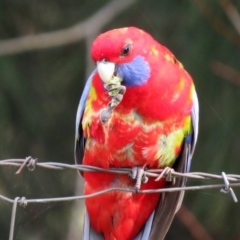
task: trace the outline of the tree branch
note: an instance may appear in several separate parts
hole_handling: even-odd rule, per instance
[[[218,0],[223,9],[231,22],[235,28],[239,35],[240,35],[240,15],[238,11],[234,5],[232,4],[230,0]]]
[[[20,37],[13,39],[0,41],[0,55],[6,55],[19,53],[29,51],[42,49],[70,44],[77,42],[86,37],[94,35],[94,33],[98,32],[104,25],[112,20],[115,16],[134,3],[137,0],[113,0],[102,8],[92,16],[84,21],[77,24],[73,26],[63,30],[59,30],[48,33],[43,33],[39,34]]]
[[[238,46],[240,46],[240,36],[224,22],[217,16],[212,8],[203,0],[191,0],[196,6],[199,10],[201,14],[205,17],[215,30],[232,42]]]
[[[229,66],[218,61],[214,61],[210,63],[210,67],[213,73],[222,78],[231,82],[240,87],[240,72]]]
[[[194,238],[194,239],[199,240],[213,240],[213,239],[202,225],[190,211],[183,205],[182,205],[177,214],[177,216],[179,219],[185,226]]]

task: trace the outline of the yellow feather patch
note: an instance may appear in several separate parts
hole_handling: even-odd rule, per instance
[[[177,90],[181,92],[184,88],[185,84],[185,79],[182,77],[181,76],[178,84],[177,89]]]
[[[178,84],[177,84],[175,93],[172,98],[171,101],[171,103],[175,102],[180,96],[183,89],[184,91],[185,83],[185,79],[182,77],[181,76]]]
[[[173,57],[168,54],[165,54],[164,58],[168,61],[174,63],[174,61]]]
[[[180,68],[184,68],[183,64],[181,62],[177,61]]]
[[[94,87],[91,87],[89,93],[89,97],[87,98],[89,98],[93,101],[97,99],[97,93]]]
[[[96,100],[97,98],[97,93],[94,87],[91,87],[89,93],[86,103],[84,114],[82,122],[82,127],[86,135],[89,136],[89,126],[91,123],[91,117],[94,113],[93,107],[92,106],[92,102]]]
[[[177,156],[174,150],[180,146],[181,146],[183,139],[185,134],[183,129],[179,129],[175,131],[174,131],[168,135],[167,136],[165,135],[160,136],[159,143],[159,149],[156,155],[156,160],[160,161],[159,162],[159,166],[163,167],[166,166],[172,166],[174,163]]]
[[[188,104],[192,102],[193,100],[193,99],[195,88],[194,84],[192,83],[190,88],[189,95],[187,101]]]
[[[188,134],[191,132],[192,132],[192,131],[191,116],[187,116],[189,117],[186,117],[185,116],[183,125],[184,131],[187,135]]]
[[[156,55],[156,57],[159,53],[159,52],[154,45],[151,47],[151,54]]]
[[[184,118],[182,127],[174,130],[173,129],[171,133],[165,134],[161,134],[158,139],[158,141],[154,145],[146,147],[142,150],[143,158],[144,156],[147,160],[150,156],[153,156],[154,160],[158,162],[158,166],[161,167],[169,166],[170,168],[174,163],[175,161],[178,156],[178,151],[177,151],[181,146],[183,142],[185,136],[192,131],[191,126],[191,117],[189,116]]]

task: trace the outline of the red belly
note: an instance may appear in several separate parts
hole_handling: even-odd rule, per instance
[[[136,236],[155,208],[159,200],[160,194],[139,194],[127,192],[113,191],[93,198],[86,199],[86,204],[90,219],[91,224],[96,231],[103,233],[106,240],[131,240]],[[135,186],[135,181],[131,180],[128,176],[124,175],[100,173],[86,173],[84,175],[86,181],[85,186],[85,194],[90,194],[105,189],[113,187],[131,188]],[[163,187],[165,184],[165,179],[157,182],[150,178],[146,184],[142,184],[141,189],[154,189]]]

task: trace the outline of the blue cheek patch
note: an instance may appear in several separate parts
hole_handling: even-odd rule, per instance
[[[143,57],[139,56],[135,57],[132,62],[127,63],[118,65],[117,74],[118,72],[119,76],[123,79],[123,85],[128,86],[135,86],[142,85],[147,82],[148,79],[150,75],[150,67],[148,63]]]

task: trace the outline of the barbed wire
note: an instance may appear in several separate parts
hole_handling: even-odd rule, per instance
[[[94,197],[113,191],[117,191],[149,194],[150,193],[158,193],[195,190],[214,189],[220,189],[221,192],[226,193],[230,193],[235,203],[238,202],[237,198],[232,188],[233,187],[240,187],[240,174],[226,174],[223,171],[220,175],[202,172],[195,172],[183,173],[177,172],[172,168],[167,167],[163,169],[144,169],[140,167],[128,168],[111,168],[107,169],[103,168],[86,165],[81,165],[69,164],[54,162],[38,162],[37,158],[28,157],[24,159],[12,159],[0,160],[0,166],[8,166],[19,167],[15,174],[20,174],[25,167],[32,171],[37,167],[45,168],[55,170],[71,170],[85,172],[100,172],[120,174],[124,174],[136,180],[136,184],[135,187],[127,188],[115,187],[109,188],[90,194],[85,195],[64,197],[49,198],[27,199],[25,196],[12,199],[0,194],[0,199],[9,203],[13,204],[12,209],[11,223],[10,226],[9,240],[13,240],[15,220],[16,216],[17,206],[25,207],[31,203],[42,203],[59,202],[81,200]],[[157,189],[152,189],[140,190],[141,183],[148,181],[148,178],[155,178],[155,181],[165,178],[169,182],[175,183],[176,178],[186,178],[204,180],[221,180],[223,183],[214,183],[194,186],[176,187],[172,187]]]

